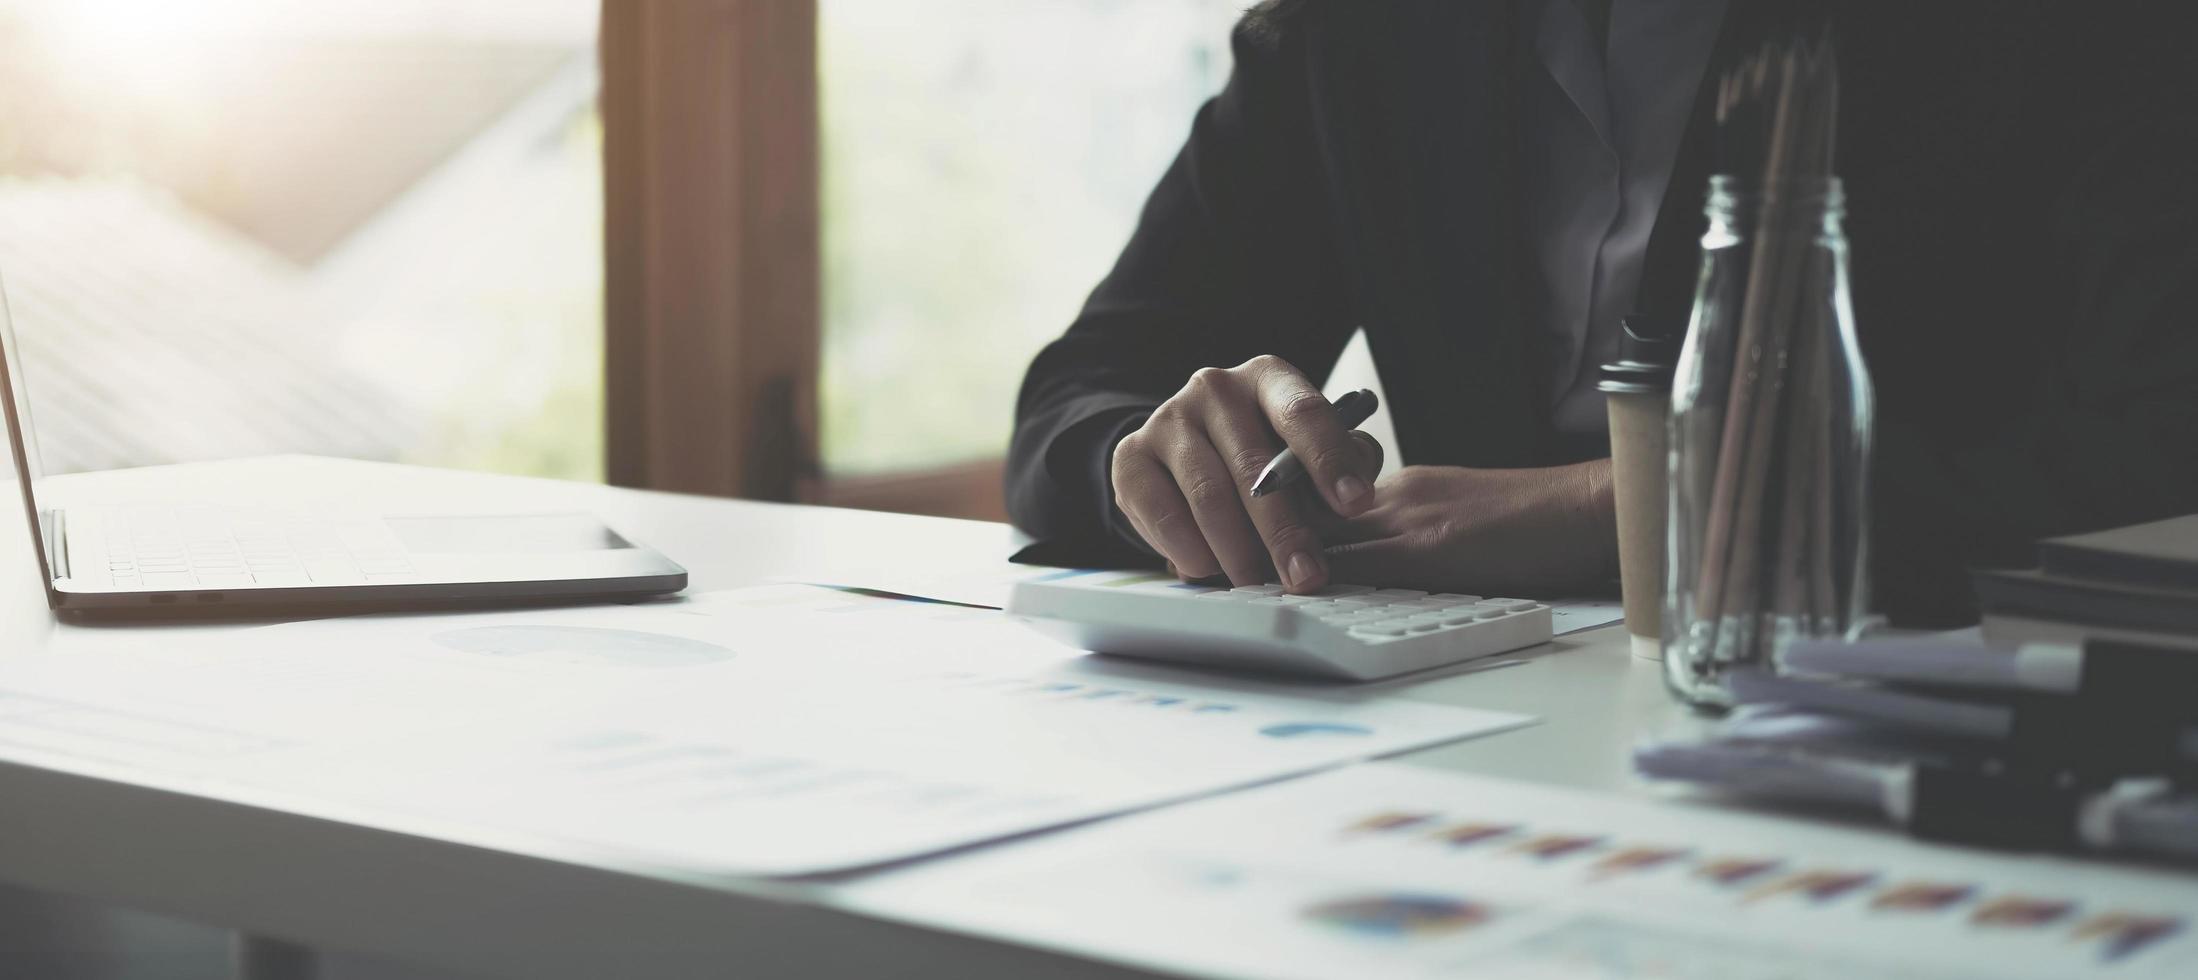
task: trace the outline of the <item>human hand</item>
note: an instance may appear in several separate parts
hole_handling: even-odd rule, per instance
[[[1561,589],[1605,582],[1617,576],[1616,537],[1609,459],[1555,467],[1520,469],[1481,469],[1441,466],[1408,466],[1381,482],[1373,505],[1356,517],[1326,522],[1319,529],[1331,545],[1327,555],[1334,580],[1359,584],[1481,594]]]
[[[1196,579],[1223,575],[1239,586],[1279,580],[1292,592],[1315,592],[1330,581],[1321,539],[1312,528],[1313,508],[1325,503],[1329,519],[1365,514],[1377,495],[1372,483],[1381,466],[1381,448],[1370,436],[1346,429],[1315,385],[1283,359],[1264,354],[1233,368],[1201,368],[1137,430],[1116,444],[1110,472],[1117,503],[1141,536],[1183,577]],[[1255,478],[1285,444],[1305,463],[1312,493],[1278,493],[1254,499],[1249,492]]]

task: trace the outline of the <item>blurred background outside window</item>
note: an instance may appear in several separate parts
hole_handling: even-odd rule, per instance
[[[823,145],[824,345],[820,391],[824,468],[835,476],[923,468],[1003,455],[1017,386],[1037,348],[1065,328],[1126,239],[1145,196],[1183,141],[1198,105],[1222,86],[1229,69],[1228,33],[1245,0],[819,0]]]
[[[583,479],[602,476],[602,180],[595,49],[600,0],[0,0],[0,253],[48,473],[272,452],[307,452]],[[1020,373],[1038,347],[1065,327],[1124,241],[1144,197],[1229,69],[1227,35],[1243,0],[818,0],[823,164],[824,297],[821,455],[828,476],[921,470],[1002,455]]]
[[[0,0],[0,263],[22,348],[48,473],[272,452],[307,452],[582,478],[601,474],[602,185],[595,105],[596,0]]]

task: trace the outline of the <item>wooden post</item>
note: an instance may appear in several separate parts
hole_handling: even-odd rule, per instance
[[[600,43],[605,186],[607,475],[617,485],[777,500],[796,500],[814,477],[820,318],[819,175],[815,0],[604,0]]]

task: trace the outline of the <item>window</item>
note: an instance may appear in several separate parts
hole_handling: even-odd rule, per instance
[[[1063,330],[1125,241],[1146,194],[1184,139],[1197,106],[1221,86],[1229,69],[1228,30],[1245,5],[1239,0],[820,0],[819,23],[823,167],[824,302],[821,448],[825,469],[834,477],[931,468],[1004,453],[1016,386],[1036,348]]]
[[[0,272],[11,302],[48,473],[268,452],[309,452],[581,478],[601,475],[602,186],[594,53],[598,0],[0,0]]]

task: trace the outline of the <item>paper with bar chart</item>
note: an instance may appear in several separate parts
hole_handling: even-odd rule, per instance
[[[34,676],[0,677],[0,754],[50,764],[120,767],[134,777],[187,777],[193,788],[239,787],[289,806],[316,801],[389,822],[492,843],[538,841],[615,852],[638,862],[712,874],[801,875],[877,864],[1511,727],[1530,719],[1321,687],[1250,683],[1073,655],[991,611],[777,585],[665,603],[516,612],[361,617],[278,626],[224,637],[219,645],[91,656]]]
[[[1361,765],[871,878],[841,892],[844,903],[873,913],[1144,966],[1217,977],[1730,978],[2033,978],[2198,976],[2198,877],[1925,846],[1886,834],[1459,775],[1389,763]]]

